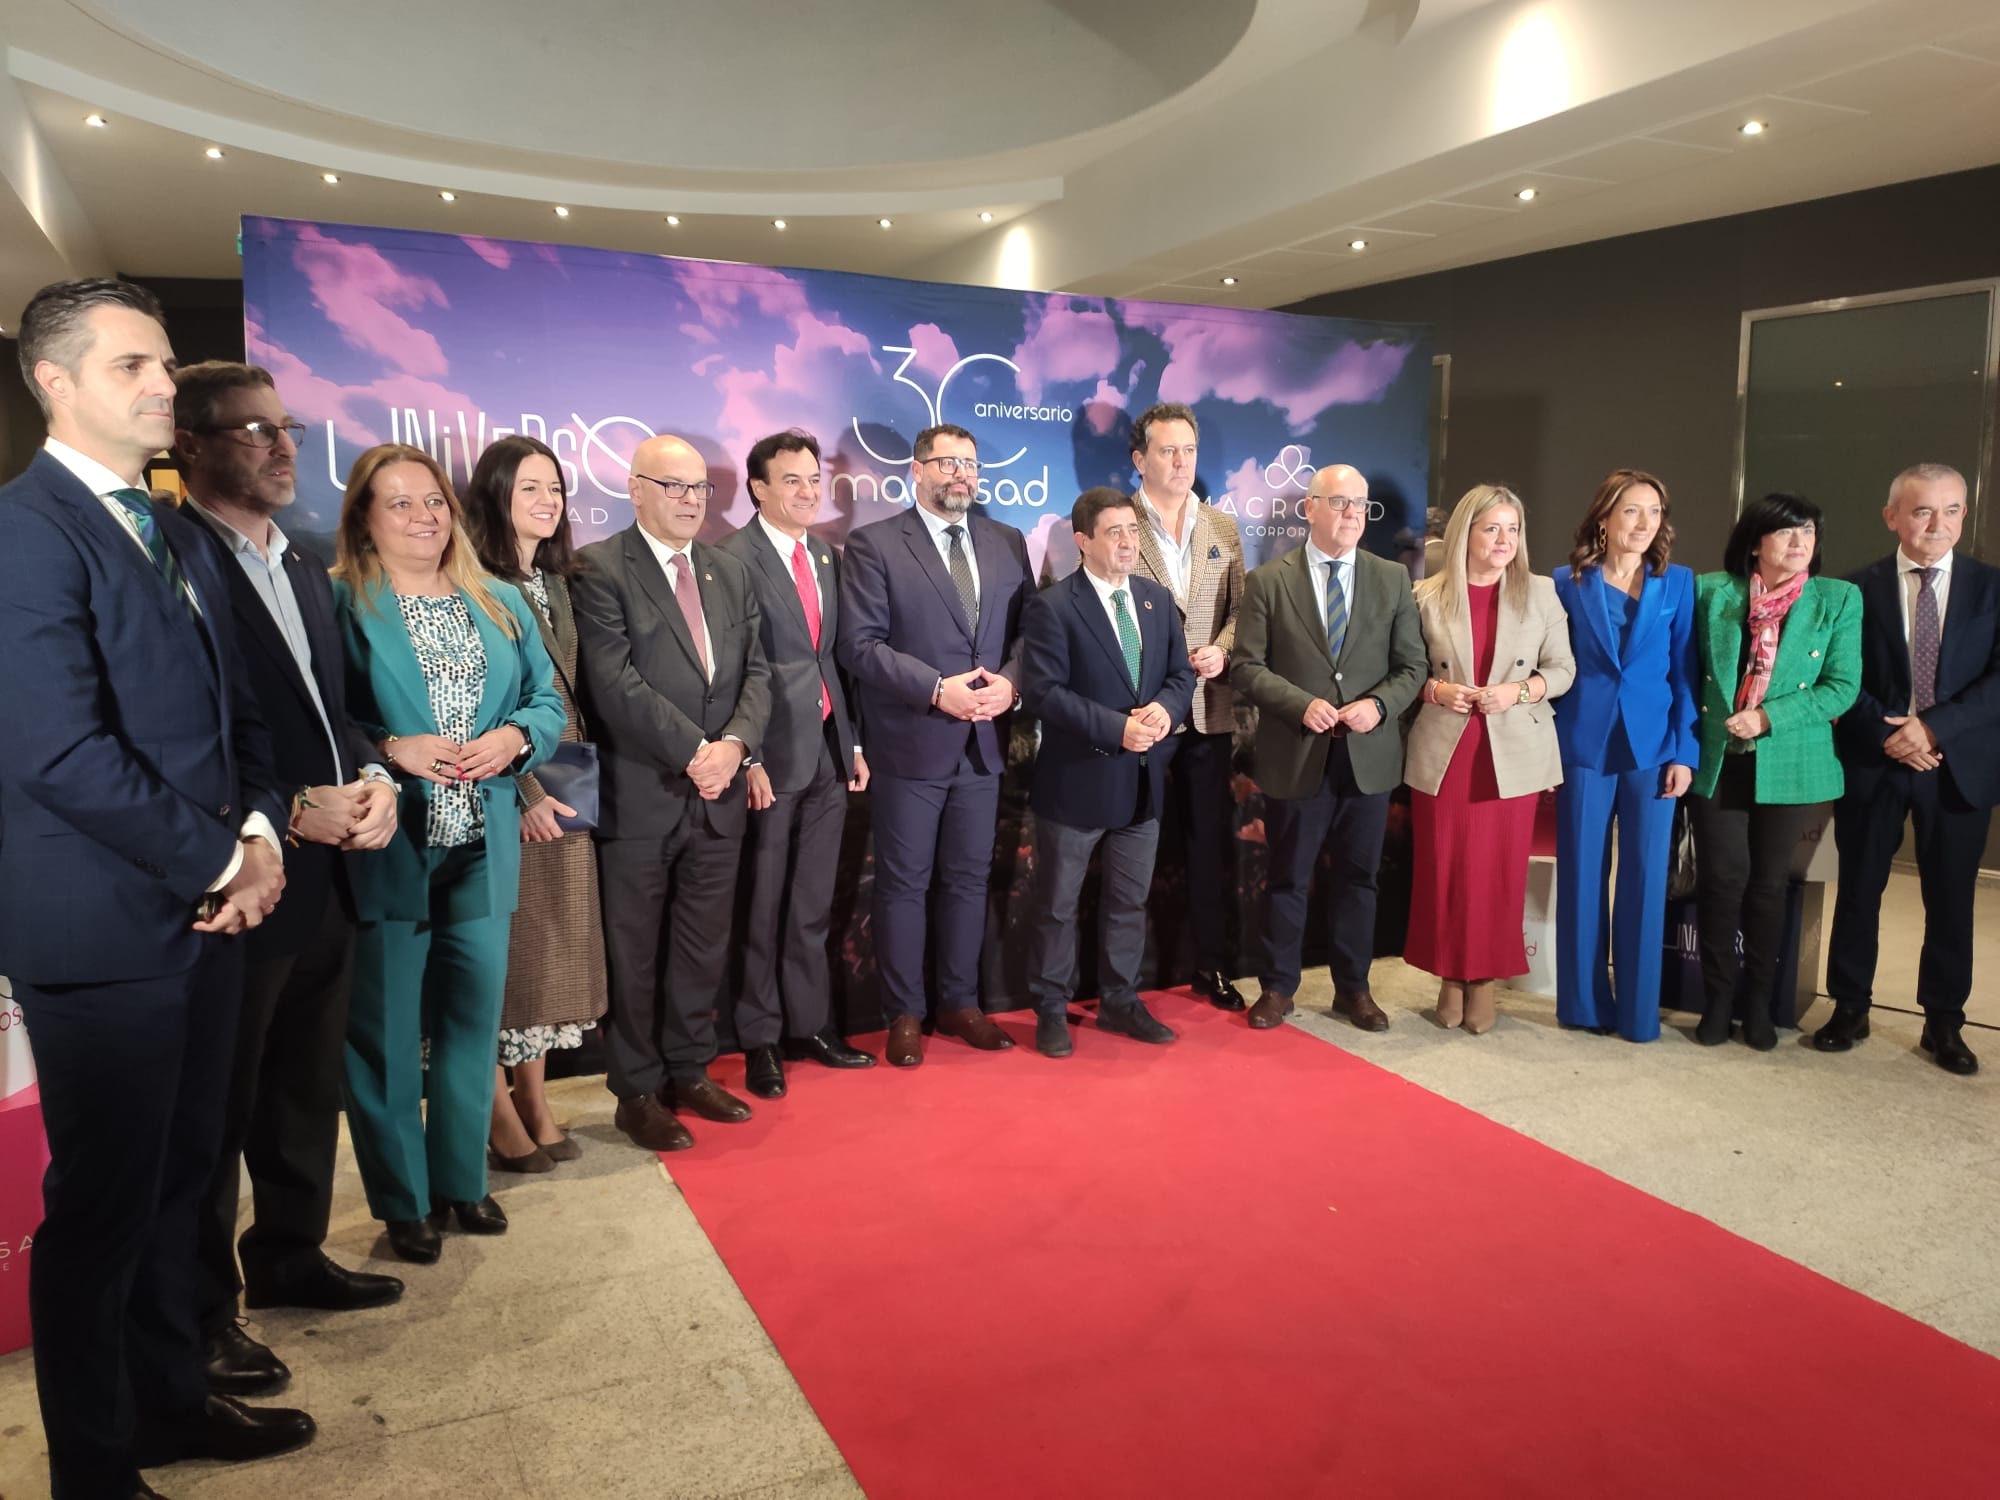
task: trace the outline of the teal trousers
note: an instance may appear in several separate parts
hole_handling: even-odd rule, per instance
[[[371,1213],[381,1221],[413,1221],[429,1213],[434,1200],[476,1202],[487,1193],[486,1154],[512,913],[470,917],[452,915],[455,894],[486,877],[484,844],[429,851],[431,920],[359,923],[346,1046],[346,1098],[351,1136]],[[422,1042],[429,1037],[428,1070],[423,1063]]]

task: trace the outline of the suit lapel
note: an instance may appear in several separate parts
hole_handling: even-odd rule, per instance
[[[931,582],[951,617],[959,623],[968,643],[976,645],[971,623],[967,620],[956,589],[925,520],[914,509],[906,514],[903,530],[905,542],[920,569]],[[988,577],[982,569],[981,584],[988,582]]]
[[[989,601],[997,605],[1003,594],[1000,584],[1017,567],[1012,554],[1000,537],[1001,523],[985,521],[968,514],[968,535],[973,547],[979,573],[980,599],[978,636],[984,638],[997,628],[1000,638],[994,641],[990,654],[995,662],[1001,657],[1005,633],[1005,610],[998,607],[988,608]],[[980,519],[981,524],[973,525],[975,519]]]
[[[1623,663],[1615,635],[1611,628],[1606,607],[1612,596],[1612,590],[1595,568],[1572,570],[1570,581],[1575,601],[1575,611],[1570,615],[1573,623],[1578,613],[1583,616],[1585,627],[1597,642],[1604,658],[1614,669],[1622,674]],[[1646,596],[1655,594],[1654,581],[1649,579],[1643,587]],[[1635,643],[1640,632],[1636,627],[1632,636]]]
[[[1332,656],[1328,646],[1325,620],[1321,613],[1315,580],[1312,576],[1313,564],[1309,558],[1306,547],[1302,545],[1288,555],[1291,573],[1286,585],[1286,592],[1299,616],[1302,625],[1310,637],[1317,640],[1322,653],[1332,666]]]
[[[1135,491],[1131,501],[1138,514],[1140,533],[1140,568],[1148,578],[1172,591],[1172,576],[1167,566],[1158,533],[1143,500]]]
[[[70,505],[83,529],[110,560],[112,569],[127,576],[133,595],[148,599],[159,613],[169,634],[197,657],[212,681],[216,672],[213,655],[181,600],[175,597],[142,545],[108,511],[94,493],[62,464],[45,453],[37,453],[36,464],[47,463],[52,490]],[[205,590],[197,587],[189,558],[174,553],[203,610],[229,608],[228,596],[211,586]]]
[[[287,573],[306,633],[316,685],[327,713],[331,717],[341,689],[339,681],[341,650],[337,627],[332,614],[330,590],[324,570],[289,546],[284,557]]]
[[[1636,653],[1641,647],[1642,643],[1658,625],[1664,614],[1668,581],[1665,575],[1654,575],[1649,569],[1645,574],[1633,624],[1626,640],[1626,653]],[[1614,658],[1618,660],[1621,670],[1624,664],[1623,657],[1614,651]],[[1600,607],[1598,614],[1602,617],[1604,613]]]
[[[839,580],[835,549],[832,544],[817,540],[809,532],[805,540],[819,586],[821,615],[820,655],[827,656],[830,644],[837,641]]]
[[[1901,705],[1910,702],[1912,685],[1909,644],[1905,631],[1902,606],[1902,580],[1897,557],[1893,554],[1885,561],[1876,565],[1865,579],[1863,589],[1864,610],[1873,614],[1882,640],[1890,644],[1886,655],[1890,666],[1894,703]],[[1940,663],[1950,642],[1941,639]]]
[[[670,585],[665,571],[636,522],[625,534],[624,553],[628,567],[665,622],[669,632],[679,644],[698,673],[701,669],[700,655],[678,601]],[[691,549],[690,559],[694,564],[698,584],[702,570]],[[704,594],[704,612],[708,608]]]
[[[1093,638],[1113,666],[1117,680],[1131,688],[1131,678],[1122,646],[1094,586],[1080,567],[1068,580],[1072,608],[1081,616],[1085,633]],[[1142,665],[1147,645],[1141,626]],[[1133,702],[1137,703],[1136,690],[1132,690]]]
[[[780,598],[785,600],[788,615],[797,626],[804,640],[809,644],[811,640],[810,628],[799,594],[796,580],[787,562],[780,557],[768,538],[752,529],[760,529],[760,523],[754,519],[745,527],[746,539],[755,562],[776,587]],[[808,537],[807,543],[809,550],[813,545]]]
[[[1798,662],[1808,657],[1825,634],[1823,623],[1823,598],[1816,581],[1809,578],[1785,620],[1773,662],[1770,687],[1775,688],[1782,682],[1798,680]],[[1808,679],[1817,674],[1807,672]]]
[[[1739,661],[1747,628],[1747,596],[1743,582],[1732,575],[1725,575],[1725,580],[1709,595],[1706,612],[1711,627],[1704,632],[1706,666],[1724,701],[1733,705],[1740,682]]]

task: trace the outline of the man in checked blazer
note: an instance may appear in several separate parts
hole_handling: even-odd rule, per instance
[[[682,438],[664,434],[641,443],[633,454],[629,491],[637,518],[632,528],[582,549],[586,570],[572,585],[581,673],[601,753],[600,821],[596,831],[611,994],[606,1040],[608,1085],[620,1101],[614,1122],[634,1143],[653,1151],[684,1149],[693,1139],[675,1115],[684,1112],[727,1124],[749,1119],[750,1108],[707,1076],[717,1048],[713,1019],[728,949],[718,936],[730,923],[745,822],[744,763],[758,753],[770,714],[770,674],[760,639],[760,609],[746,568],[737,558],[695,540],[713,490],[702,455]]]
[[[1235,519],[1193,496],[1199,424],[1188,406],[1168,402],[1151,407],[1134,421],[1130,438],[1132,461],[1142,483],[1134,497],[1141,524],[1137,573],[1169,589],[1180,616],[1196,681],[1190,721],[1161,751],[1170,760],[1166,796],[1175,809],[1185,855],[1189,922],[1195,959],[1194,990],[1223,1010],[1243,1010],[1246,1003],[1231,981],[1235,959],[1228,946],[1227,915],[1236,898],[1231,762],[1233,750],[1234,698],[1227,671],[1244,589],[1242,547]]]
[[[1943,464],[1918,464],[1898,475],[1890,488],[1883,519],[1899,540],[1898,551],[1849,576],[1862,592],[1862,672],[1859,698],[1835,729],[1846,789],[1834,812],[1840,881],[1828,957],[1827,990],[1836,1002],[1836,1013],[1813,1038],[1816,1049],[1843,1052],[1868,1035],[1882,894],[1910,817],[1926,917],[1916,997],[1926,1015],[1922,1044],[1942,1069],[1966,1076],[1978,1063],[1961,1032],[1972,979],[1974,897],[1992,809],[2000,800],[2000,759],[1991,742],[2000,725],[2000,570],[1954,551],[1965,519],[1967,488],[1962,475]]]
[[[1232,661],[1232,685],[1261,710],[1255,746],[1255,774],[1266,799],[1265,825],[1269,857],[1259,998],[1249,1013],[1253,1028],[1276,1027],[1290,1011],[1301,976],[1301,949],[1313,870],[1323,846],[1332,853],[1330,965],[1335,986],[1334,1010],[1368,1031],[1386,1029],[1388,1022],[1369,992],[1379,860],[1391,790],[1403,779],[1401,719],[1425,680],[1427,655],[1407,569],[1359,549],[1370,506],[1366,479],[1353,467],[1337,463],[1314,473],[1304,505],[1310,532],[1307,544],[1249,572]]]
[[[873,1055],[848,1046],[831,1024],[828,933],[849,791],[865,791],[870,776],[836,660],[840,553],[808,533],[821,501],[820,449],[813,435],[796,429],[759,439],[746,458],[748,485],[758,513],[718,547],[745,564],[759,603],[761,641],[771,672],[771,714],[760,753],[745,768],[750,828],[751,888],[742,943],[744,971],[736,1005],[736,1030],[746,1056],[746,1087],[762,1098],[786,1093],[783,1056],[841,1069],[871,1067]]]

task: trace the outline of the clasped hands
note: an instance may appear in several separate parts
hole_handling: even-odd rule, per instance
[[[1932,771],[1942,763],[1943,753],[1933,732],[1915,715],[1885,717],[1883,722],[1895,727],[1884,742],[1883,748],[1885,755],[1915,771]]]
[[[288,831],[297,840],[359,851],[377,850],[386,846],[395,831],[397,820],[395,787],[381,780],[359,779],[348,784],[306,787],[295,801]]]
[[[1502,714],[1521,703],[1521,683],[1517,681],[1504,682],[1485,687],[1453,683],[1438,679],[1433,682],[1432,701],[1448,711],[1462,715],[1477,713],[1487,716]]]
[[[384,744],[384,755],[399,772],[441,785],[449,785],[491,778],[509,769],[528,743],[525,734],[513,724],[502,725],[463,744],[444,736],[429,734],[399,736]]]
[[[1154,702],[1130,711],[1124,723],[1121,742],[1124,750],[1143,753],[1171,734],[1174,726],[1172,717],[1161,704]]]
[[[978,666],[966,672],[942,678],[936,696],[936,706],[946,714],[964,721],[990,720],[1012,709],[1016,694],[1014,686],[1008,679]]]
[[[1302,724],[1315,734],[1333,732],[1341,726],[1354,733],[1369,733],[1380,724],[1382,716],[1372,698],[1363,697],[1338,708],[1323,698],[1313,698],[1302,716]]]

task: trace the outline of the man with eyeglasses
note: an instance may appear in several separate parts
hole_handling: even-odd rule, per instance
[[[873,1066],[873,1055],[847,1045],[831,1022],[827,938],[849,792],[866,790],[869,774],[838,667],[840,552],[808,532],[821,504],[820,449],[812,434],[794,429],[760,438],[746,457],[747,484],[758,511],[747,524],[720,542],[720,549],[744,562],[759,600],[762,644],[771,672],[771,714],[760,752],[745,769],[752,866],[743,940],[743,976],[735,1007],[737,1034],[746,1058],[746,1088],[762,1098],[785,1095],[785,1057],[843,1070]]]
[[[893,1066],[921,1064],[929,911],[935,910],[933,956],[938,998],[937,1029],[983,1051],[1005,1050],[1013,1042],[979,1007],[979,973],[1002,774],[1020,673],[1022,607],[1034,589],[1024,539],[1019,530],[972,513],[978,486],[977,441],[962,427],[940,423],[917,434],[909,478],[917,504],[905,514],[861,527],[849,535],[842,586],[840,659],[857,681],[862,716],[873,751],[874,946],[889,1034],[886,1055]]]
[[[396,831],[396,790],[367,737],[347,716],[343,655],[325,563],[285,536],[275,517],[294,503],[301,426],[291,419],[266,369],[217,360],[176,371],[174,449],[187,485],[186,509],[217,543],[250,682],[271,735],[281,785],[291,799],[286,899],[245,941],[246,974],[219,1159],[201,1226],[202,1325],[211,1390],[234,1396],[267,1395],[283,1387],[290,1373],[273,1352],[244,1332],[238,1321],[238,1292],[250,1307],[362,1308],[394,1301],[404,1288],[397,1278],[345,1270],[325,1256],[338,1137],[348,992],[356,927],[342,850],[382,849]],[[253,1220],[238,1241],[239,1184],[245,1164],[253,1184]]]
[[[1255,745],[1255,773],[1264,797],[1268,860],[1259,997],[1247,1017],[1253,1029],[1275,1028],[1294,1008],[1313,871],[1323,848],[1331,854],[1329,962],[1335,993],[1332,1010],[1366,1031],[1385,1031],[1389,1023],[1370,992],[1378,871],[1390,794],[1403,777],[1401,718],[1424,682],[1428,660],[1407,569],[1359,549],[1363,531],[1374,514],[1365,478],[1350,465],[1334,464],[1314,473],[1305,500],[1308,542],[1248,573],[1231,672],[1233,686],[1261,710]]]
[[[747,569],[738,558],[697,540],[714,490],[703,455],[681,437],[663,434],[638,445],[627,484],[636,519],[631,528],[582,549],[585,570],[572,584],[581,670],[601,757],[600,819],[596,830],[611,996],[606,1036],[609,1087],[619,1100],[614,1122],[635,1144],[652,1151],[682,1150],[694,1143],[679,1114],[732,1124],[749,1119],[751,1108],[708,1077],[717,1048],[713,1017],[726,961],[746,806],[743,765],[757,755],[770,714],[770,673],[760,640],[761,612]]]

